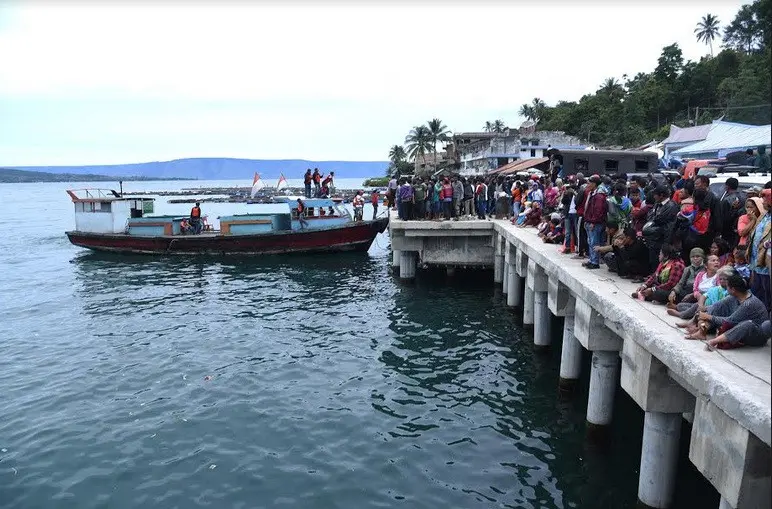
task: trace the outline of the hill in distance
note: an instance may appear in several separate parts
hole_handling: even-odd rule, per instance
[[[251,179],[255,172],[259,173],[263,179],[277,178],[283,173],[286,179],[301,179],[307,168],[318,168],[324,175],[333,170],[338,178],[355,178],[378,177],[383,175],[389,163],[385,161],[312,161],[296,159],[276,160],[221,158],[188,158],[169,161],[113,165],[19,167],[5,167],[11,170],[19,170],[60,174],[83,175],[87,174],[111,177],[134,177],[156,179],[188,179],[211,180]]]

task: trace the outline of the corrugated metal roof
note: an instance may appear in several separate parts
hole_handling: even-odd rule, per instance
[[[678,143],[695,142],[705,140],[707,136],[714,124],[704,124],[706,125],[695,126],[686,128],[682,128],[671,124],[669,135],[662,143],[666,145],[671,144]]]
[[[731,149],[742,150],[748,148],[755,148],[761,145],[769,146],[772,141],[772,125],[755,126],[725,122],[715,122],[705,140],[691,144],[672,152],[673,155],[683,155],[708,153]]]

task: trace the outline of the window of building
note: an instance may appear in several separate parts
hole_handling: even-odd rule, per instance
[[[536,157],[536,151],[535,149],[531,149],[530,152],[530,156],[533,157],[531,158]]]
[[[535,138],[533,139],[531,139],[531,144],[532,146],[536,146],[539,145],[540,140]]]
[[[604,166],[605,172],[610,173],[614,173],[618,171],[619,164],[618,160],[607,159],[605,160],[604,161]]]

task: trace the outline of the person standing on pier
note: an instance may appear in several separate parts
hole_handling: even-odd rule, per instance
[[[313,179],[312,173],[310,168],[308,168],[304,176],[305,197],[307,198],[311,198],[311,186]]]
[[[201,211],[200,206],[200,202],[196,202],[194,207],[191,209],[190,216],[190,222],[195,234],[200,234],[202,229]]]
[[[608,205],[606,194],[603,192],[603,188],[598,187],[601,183],[600,177],[594,174],[590,179],[586,190],[587,196],[584,213],[584,219],[586,226],[588,241],[588,247],[589,261],[582,265],[588,269],[599,269],[600,254],[595,248],[603,243],[604,226],[607,221]]]

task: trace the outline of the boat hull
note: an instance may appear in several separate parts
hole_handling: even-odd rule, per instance
[[[377,234],[384,231],[389,220],[385,218],[373,221],[359,222],[341,227],[277,232],[249,235],[224,235],[217,233],[194,235],[173,235],[143,236],[123,234],[108,234],[73,231],[65,232],[71,243],[77,246],[104,252],[165,255],[186,254],[235,255],[261,255],[265,254],[367,251]]]

